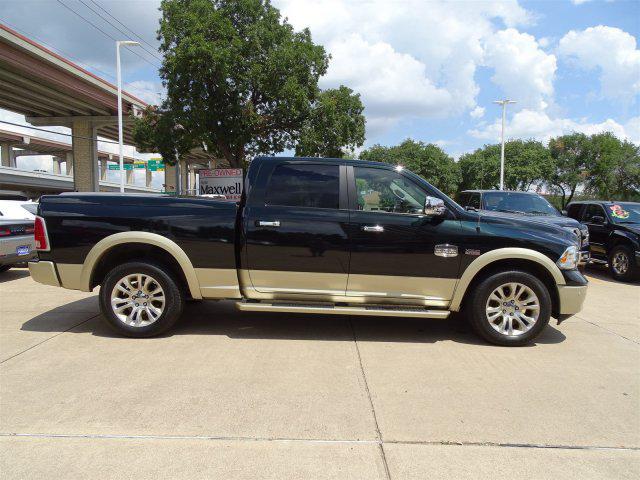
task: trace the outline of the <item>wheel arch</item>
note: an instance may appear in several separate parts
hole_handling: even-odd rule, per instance
[[[199,284],[194,267],[187,255],[181,247],[171,240],[161,235],[149,232],[120,232],[104,238],[94,245],[87,256],[82,266],[80,278],[80,289],[84,291],[90,291],[94,285],[94,275],[102,259],[119,247],[130,244],[141,244],[158,248],[168,253],[173,264],[179,266],[179,272],[182,276],[181,280],[185,283],[191,298],[198,299],[202,298]]]
[[[552,310],[557,311],[559,304],[557,285],[565,285],[566,281],[560,270],[553,261],[541,253],[534,250],[519,248],[501,248],[485,253],[474,260],[464,271],[457,284],[449,309],[453,311],[459,311],[466,297],[466,293],[472,289],[475,284],[492,272],[514,269],[524,270],[540,278],[547,287],[553,301]]]

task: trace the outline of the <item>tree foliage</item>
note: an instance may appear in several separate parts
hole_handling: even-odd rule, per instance
[[[365,137],[365,118],[363,114],[364,107],[360,99],[360,95],[355,93],[349,87],[341,86],[339,88],[322,91],[312,106],[310,114],[303,126],[299,140],[295,150],[297,156],[342,158],[364,143]]]
[[[163,0],[161,4],[162,17],[158,34],[164,56],[160,75],[167,90],[167,98],[158,109],[145,115],[135,126],[135,140],[141,145],[156,145],[163,155],[167,135],[180,136],[179,140],[171,140],[179,145],[188,144],[192,147],[206,146],[208,151],[227,159],[231,166],[239,167],[248,154],[279,152],[294,147],[302,126],[310,114],[312,102],[318,97],[318,78],[326,72],[329,59],[323,47],[313,43],[308,28],[297,33],[268,0]]]
[[[553,169],[553,163],[548,150],[542,143],[534,140],[513,140],[505,143],[505,188],[509,190],[528,190],[538,180],[549,177]],[[461,156],[459,163],[461,174],[461,190],[470,189],[489,188],[499,188],[500,182],[500,165],[501,145],[496,144],[483,146],[472,153]]]
[[[591,154],[590,139],[585,134],[579,133],[574,133],[554,138],[549,141],[549,148],[554,164],[554,169],[552,174],[548,180],[549,185],[560,194],[563,208],[572,200],[578,187],[584,182],[587,175],[587,170],[592,162],[590,158]]]
[[[376,145],[360,153],[359,158],[364,160],[384,162],[396,165],[401,165],[424,178],[436,187],[448,194],[454,194],[460,182],[460,171],[457,163],[438,146],[434,144],[427,144],[408,139],[399,145],[391,147]]]

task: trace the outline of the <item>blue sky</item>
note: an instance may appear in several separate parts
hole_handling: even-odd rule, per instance
[[[591,133],[607,130],[640,144],[640,52],[637,42],[640,31],[640,1],[612,0],[505,1],[345,0],[273,0],[297,30],[309,26],[315,41],[322,44],[333,55],[329,70],[320,85],[325,88],[344,84],[361,93],[367,118],[367,147],[375,143],[394,145],[407,138],[437,143],[455,157],[498,139],[500,110],[492,101],[506,96],[519,102],[508,110],[507,136],[513,138],[536,138],[546,141],[549,137],[576,130]],[[56,1],[4,0],[0,9],[1,21],[114,82],[114,40],[125,37],[104,19],[121,29],[128,27],[154,46],[158,17],[157,0],[61,0],[66,5],[108,33],[103,34]],[[163,91],[156,70],[158,59],[138,48],[139,57],[128,51],[123,55],[125,88],[148,101],[154,102]],[[0,112],[3,118],[16,119],[9,114]]]

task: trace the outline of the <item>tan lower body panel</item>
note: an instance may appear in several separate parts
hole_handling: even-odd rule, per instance
[[[560,306],[560,314],[569,315],[579,313],[582,309],[583,304],[586,297],[587,290],[587,286],[573,286],[559,285],[558,290]]]
[[[338,314],[355,315],[378,316],[408,317],[417,318],[432,318],[443,319],[448,317],[451,312],[440,310],[419,310],[386,309],[371,307],[346,306],[342,307],[328,306],[300,305],[282,305],[266,303],[254,303],[236,302],[237,308],[242,311],[282,312],[297,313],[320,314]]]
[[[56,267],[60,280],[61,286],[68,289],[83,290],[82,276],[83,266],[82,264],[70,264],[56,263]]]
[[[241,296],[236,269],[199,268],[195,268],[196,275],[198,280],[202,297],[211,299],[216,298],[241,298]]]
[[[250,271],[243,269],[239,273],[243,293],[246,298],[254,300],[300,300],[319,301],[335,303],[383,304],[448,307],[456,285],[456,279],[375,275],[348,275],[349,291],[346,290],[347,275],[343,274],[303,272],[263,271]],[[263,282],[257,286],[253,281],[256,276]]]

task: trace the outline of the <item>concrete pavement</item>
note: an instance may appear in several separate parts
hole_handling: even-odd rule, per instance
[[[550,326],[535,345],[523,348],[498,348],[481,343],[461,321],[238,313],[229,302],[188,304],[180,324],[165,337],[139,340],[115,337],[99,318],[96,295],[34,284],[23,269],[0,275],[0,475],[4,478],[39,478],[56,475],[65,478],[324,478],[335,479],[500,478],[637,478],[640,474],[640,285],[613,282],[599,270],[590,271],[591,284],[584,312],[559,326]]]

